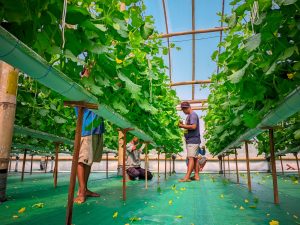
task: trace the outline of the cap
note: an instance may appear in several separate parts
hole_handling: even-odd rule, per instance
[[[189,108],[190,106],[189,102],[182,102],[181,104],[181,108]]]

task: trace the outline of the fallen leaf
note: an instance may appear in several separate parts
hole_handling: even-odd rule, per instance
[[[256,209],[258,207],[256,205],[253,205],[249,206],[249,208]]]
[[[118,217],[118,212],[115,212],[112,217],[114,218],[114,219]]]
[[[24,206],[23,208],[19,209],[18,212],[19,213],[24,213],[26,209]]]
[[[269,222],[269,225],[279,225],[279,222],[275,220],[273,220]]]
[[[139,217],[134,217],[130,218],[131,223],[132,222],[135,221],[140,221],[142,219]]]
[[[173,204],[173,201],[171,200],[169,200],[168,204],[171,205]]]
[[[174,190],[176,189],[176,185],[174,183],[171,189]]]
[[[222,194],[221,193],[220,198],[224,198],[224,195]]]
[[[44,203],[37,203],[31,206],[34,208],[43,208],[44,207]]]
[[[298,219],[298,216],[294,215],[292,216],[296,219]]]
[[[187,188],[183,187],[179,189],[182,191],[185,191],[186,189]]]
[[[240,206],[240,210],[244,210],[244,207],[242,206]]]
[[[20,217],[17,215],[13,215],[14,220],[15,219]]]
[[[182,215],[178,215],[177,217],[176,215],[176,218],[181,219],[184,217]]]
[[[249,203],[249,200],[247,199],[244,200],[245,203]]]

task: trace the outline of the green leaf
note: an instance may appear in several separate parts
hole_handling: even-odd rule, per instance
[[[49,110],[45,109],[40,109],[39,112],[40,115],[44,117],[45,116],[49,113]]]
[[[166,55],[167,55],[169,51],[168,48],[164,47],[163,50],[163,54]]]
[[[118,31],[119,30],[121,29],[120,25],[117,23],[113,23],[113,25],[114,29]]]
[[[290,47],[284,50],[284,51],[280,56],[278,59],[279,60],[285,60],[293,55],[294,51],[298,50],[297,49],[297,46],[292,46],[294,47]]]
[[[56,123],[61,124],[66,123],[66,120],[64,118],[57,116],[56,117],[55,115],[54,120]]]
[[[96,27],[100,30],[104,32],[107,31],[107,27],[105,25],[101,24],[94,24],[95,26]]]
[[[132,95],[136,96],[140,93],[141,89],[141,86],[134,83],[127,77],[121,72],[118,72],[118,76],[120,79],[121,80],[125,82],[126,88]]]
[[[296,139],[300,139],[300,129],[299,129],[295,131],[294,134],[294,138]]]
[[[146,40],[153,34],[154,28],[153,24],[151,23],[145,22],[147,23],[145,23],[141,26],[140,33],[141,31],[141,36]]]
[[[252,36],[249,38],[248,39],[245,45],[245,49],[249,52],[250,52],[254,50],[260,45],[261,41],[261,34],[259,33],[257,34],[256,34]]]

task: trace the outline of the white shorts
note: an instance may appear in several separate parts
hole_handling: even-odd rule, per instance
[[[189,158],[194,157],[192,158],[197,158],[198,154],[199,144],[188,144],[186,145],[187,151],[187,157]]]
[[[103,148],[103,135],[88,135],[90,136],[85,136],[81,138],[81,143],[78,162],[86,165],[91,166],[93,162],[100,162],[102,158]]]

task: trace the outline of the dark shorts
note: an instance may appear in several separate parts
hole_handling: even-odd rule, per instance
[[[129,179],[136,180],[134,179],[138,178],[142,180],[146,179],[145,178],[145,169],[144,169],[140,167],[131,167],[126,170],[128,175],[131,178]],[[149,171],[147,171],[147,179],[150,180],[154,177],[153,176],[151,172]]]

